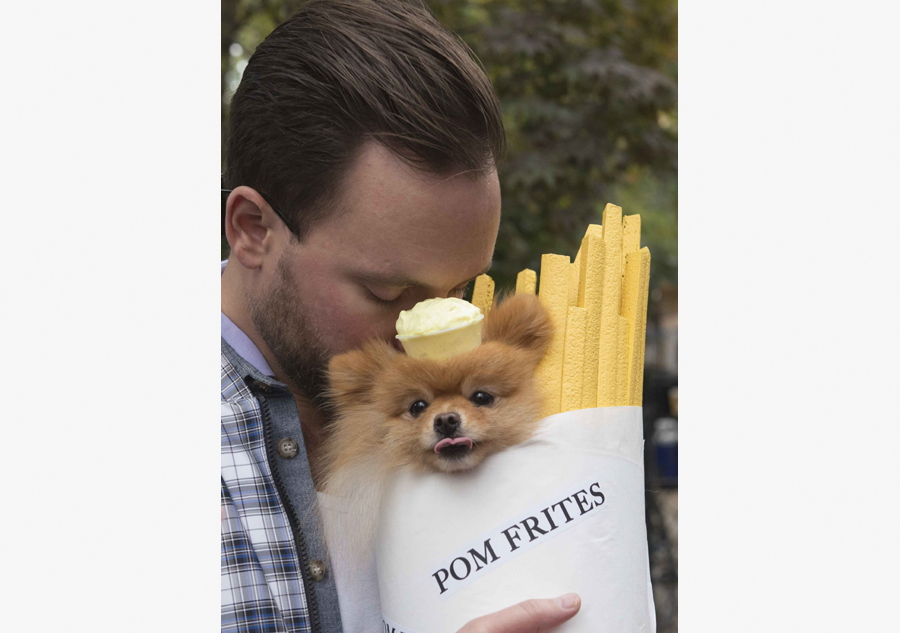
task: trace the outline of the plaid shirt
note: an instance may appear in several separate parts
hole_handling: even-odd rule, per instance
[[[223,354],[221,361],[221,447],[222,467],[221,498],[222,520],[221,561],[222,595],[221,628],[223,632],[259,633],[284,632],[311,633],[310,617],[296,547],[288,517],[280,501],[267,458],[260,405],[230,361]]]

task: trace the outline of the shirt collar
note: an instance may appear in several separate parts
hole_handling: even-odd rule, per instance
[[[221,337],[234,351],[263,375],[274,377],[274,373],[257,347],[248,336],[223,313],[221,313]],[[221,271],[224,272],[227,261],[221,261]]]

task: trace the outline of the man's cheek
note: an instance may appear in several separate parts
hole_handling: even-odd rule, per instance
[[[383,318],[367,315],[354,314],[356,315],[347,315],[345,322],[346,341],[345,350],[357,348],[367,341],[373,338],[380,338],[388,340],[396,333],[392,322],[386,326]]]
[[[371,311],[365,312],[359,307],[355,307],[331,297],[327,301],[327,311],[323,311],[319,331],[325,333],[328,339],[328,347],[333,354],[338,354],[358,347],[367,340],[376,336],[386,337],[393,333],[385,330],[393,328],[393,324],[386,326],[380,322],[385,319],[373,318]]]

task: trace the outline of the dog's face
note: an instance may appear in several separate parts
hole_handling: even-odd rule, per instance
[[[548,315],[535,297],[512,297],[498,306],[485,322],[484,343],[472,351],[441,361],[408,358],[381,341],[374,341],[363,348],[334,358],[330,366],[331,394],[342,423],[352,425],[356,440],[369,441],[372,448],[399,465],[428,470],[451,472],[472,468],[487,456],[527,439],[534,430],[539,415],[541,398],[533,377],[535,369],[549,344],[553,332]]]
[[[533,380],[534,363],[527,353],[499,343],[486,343],[475,350],[444,362],[410,359],[400,354],[385,368],[373,390],[372,404],[384,422],[380,427],[381,443],[391,452],[407,458],[416,466],[449,472],[473,467],[487,455],[522,441],[528,437],[539,412],[540,398]]]

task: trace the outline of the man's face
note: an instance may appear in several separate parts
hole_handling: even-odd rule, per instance
[[[489,269],[500,220],[501,195],[496,172],[473,179],[469,174],[439,177],[415,171],[378,144],[367,145],[346,177],[339,208],[329,217],[313,224],[302,244],[285,238],[277,252],[278,266],[263,288],[248,290],[252,322],[293,384],[311,398],[319,395],[324,384],[324,371],[331,356],[354,348],[376,336],[395,343],[395,324],[401,310],[411,309],[417,302],[434,297],[461,296],[469,281]]]

